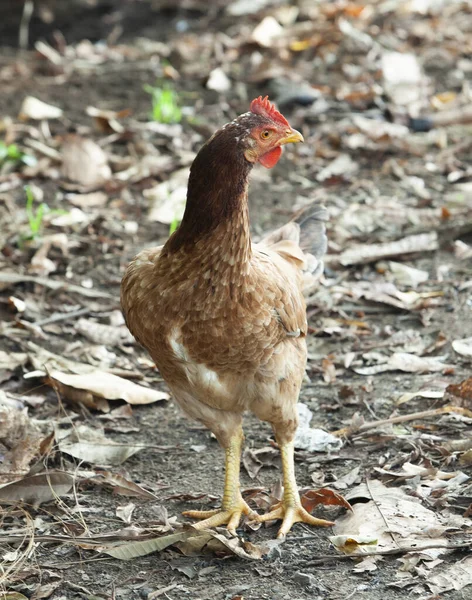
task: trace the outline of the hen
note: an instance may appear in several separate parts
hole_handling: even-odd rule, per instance
[[[256,245],[251,242],[247,201],[248,179],[253,166],[258,163],[271,169],[280,158],[284,144],[304,141],[302,137],[266,98],[259,97],[251,103],[250,110],[218,130],[200,149],[191,167],[185,213],[179,227],[164,246],[145,250],[136,256],[128,267],[121,286],[121,302],[128,327],[137,340],[147,349],[178,403],[189,416],[201,422],[213,432],[226,453],[226,470],[222,508],[215,511],[188,511],[183,515],[202,520],[195,526],[201,528],[225,525],[233,535],[243,514],[257,521],[283,519],[278,537],[284,537],[295,521],[325,526],[333,523],[314,518],[301,505],[294,472],[294,436],[297,426],[297,401],[306,365],[306,308],[302,289],[305,277],[318,278],[323,268],[322,257],[326,249],[325,227],[326,211],[321,206],[289,223]],[[261,516],[251,510],[241,496],[239,482],[240,457],[243,440],[242,414],[249,410],[260,419],[271,424],[281,453],[284,485],[283,501],[272,512]]]

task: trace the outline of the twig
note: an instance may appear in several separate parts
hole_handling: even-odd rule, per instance
[[[302,563],[304,567],[309,566],[314,566],[328,562],[332,562],[338,560],[346,560],[354,558],[365,558],[371,556],[390,556],[401,555],[409,553],[419,553],[425,550],[438,548],[450,550],[454,550],[472,547],[472,540],[461,542],[454,544],[432,544],[421,546],[410,546],[400,547],[388,550],[383,550],[371,552],[322,556],[315,556],[314,559],[308,560]]]
[[[19,47],[23,50],[27,50],[29,41],[29,27],[31,19],[34,9],[34,4],[33,0],[25,0],[21,19],[20,23],[19,34]]]
[[[112,299],[116,300],[116,297],[112,295],[102,291],[85,288],[62,281],[54,280],[49,278],[24,275],[8,272],[4,273],[0,273],[0,283],[9,283],[14,284],[28,282],[34,283],[55,290],[78,293],[84,296],[92,298],[99,298]]]
[[[47,318],[34,322],[33,325],[37,327],[41,327],[49,324],[54,323],[65,320],[73,319],[90,313],[93,310],[90,308],[83,308],[76,311],[68,313],[59,313]]]
[[[440,408],[392,417],[388,419],[367,422],[360,425],[352,425],[333,432],[333,435],[341,437],[350,437],[355,434],[364,432],[384,425],[400,423],[406,422],[418,419],[422,419],[443,414],[458,413],[472,418],[472,413],[470,410],[460,407],[450,405]]]
[[[395,538],[387,520],[373,494],[370,486],[368,477],[367,476],[365,481],[367,489],[371,497],[372,501],[376,507],[378,512],[380,515],[384,523],[386,528],[386,532],[388,532],[393,543],[399,548],[400,546]]]

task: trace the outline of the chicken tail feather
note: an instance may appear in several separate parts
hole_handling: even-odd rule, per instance
[[[328,213],[326,208],[322,205],[311,205],[299,212],[293,221],[299,225],[300,231],[299,245],[303,252],[310,254],[316,258],[320,263],[327,250],[327,243],[326,228],[325,224],[328,220]]]

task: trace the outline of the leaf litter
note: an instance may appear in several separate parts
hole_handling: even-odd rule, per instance
[[[301,423],[297,436],[297,466],[309,479],[347,494],[362,480],[359,496],[336,525],[350,524],[335,540],[356,572],[381,571],[387,559],[398,571],[392,584],[419,594],[452,594],[470,587],[470,560],[453,550],[470,547],[471,487],[467,472],[471,462],[470,322],[472,202],[469,164],[470,84],[471,67],[462,26],[471,11],[462,3],[431,2],[385,3],[292,3],[267,1],[231,3],[213,16],[192,3],[201,20],[184,11],[160,41],[123,37],[117,44],[109,30],[100,44],[84,41],[35,42],[36,53],[1,62],[0,79],[14,112],[1,102],[0,129],[10,160],[0,159],[0,336],[1,426],[16,435],[2,436],[1,493],[13,499],[7,530],[18,529],[22,518],[12,511],[16,502],[47,524],[34,532],[39,556],[45,545],[62,560],[61,544],[75,540],[82,553],[95,554],[99,545],[139,563],[138,553],[158,547],[176,561],[206,553],[212,557],[267,558],[256,568],[267,577],[293,564],[299,575],[289,584],[279,576],[286,597],[299,597],[301,586],[313,587],[311,566],[303,566],[289,539],[279,554],[264,541],[274,529],[247,529],[234,541],[217,532],[193,532],[171,516],[158,526],[144,508],[161,502],[166,515],[184,508],[179,502],[215,502],[210,439],[176,417],[165,403],[145,406],[168,397],[152,364],[112,315],[118,308],[118,286],[124,264],[142,247],[163,242],[183,212],[188,168],[197,150],[218,126],[246,109],[247,99],[267,90],[307,140],[276,173],[256,173],[251,190],[252,223],[258,235],[289,219],[293,208],[321,200],[329,207],[329,250],[324,278],[309,300],[309,367],[300,405]],[[242,461],[255,486],[246,497],[263,511],[278,501],[281,491],[269,484],[279,463],[277,447],[265,438],[246,450]],[[126,78],[126,72],[141,73],[150,86],[158,76],[172,85],[180,104],[180,123],[151,122],[149,98]],[[97,515],[113,520],[127,495],[136,508],[122,507],[128,530],[113,541],[98,539]],[[33,214],[43,202],[49,206],[35,232],[29,230],[23,182],[36,186]],[[202,596],[213,579],[192,563],[191,587],[177,586],[174,592]],[[310,511],[321,493],[327,511],[336,510],[336,499],[327,488],[303,493]],[[352,594],[350,574],[338,580],[335,571],[322,575],[347,598]],[[11,532],[5,554],[17,558],[30,552]],[[147,598],[173,593],[173,587],[154,582]],[[181,468],[185,484],[161,496]],[[77,86],[83,91],[78,105],[64,92]],[[370,593],[390,598],[385,579]],[[47,84],[40,91],[25,84],[39,77]],[[318,554],[328,549],[326,537],[315,541]],[[261,575],[254,579],[247,579],[261,595]],[[139,593],[129,583],[121,585],[132,598]],[[250,424],[249,440],[264,426]],[[118,22],[129,8],[116,6]],[[227,25],[224,16],[238,17],[238,24]],[[95,12],[97,26],[106,27],[105,20]],[[147,461],[151,453],[168,461]],[[48,505],[60,512],[46,516]],[[189,453],[194,462],[178,462]],[[341,552],[328,558],[341,561]]]

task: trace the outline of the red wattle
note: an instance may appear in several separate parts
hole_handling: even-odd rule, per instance
[[[272,168],[276,165],[282,154],[282,148],[283,147],[279,146],[263,155],[259,158],[259,162],[266,168],[268,169]]]

